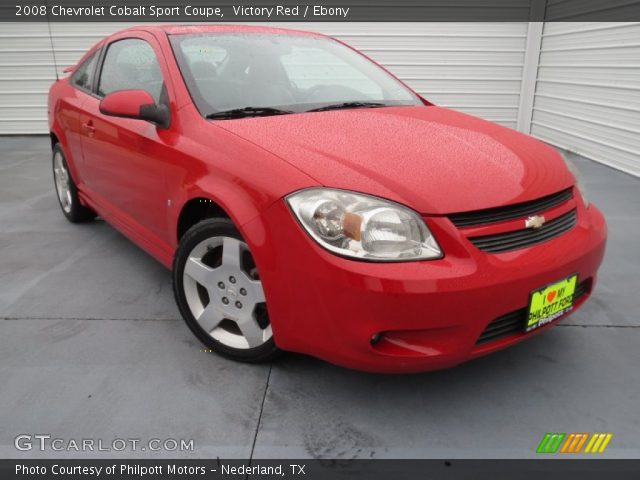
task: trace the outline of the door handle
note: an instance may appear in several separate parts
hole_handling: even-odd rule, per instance
[[[93,123],[90,119],[88,122],[84,123],[82,123],[82,127],[86,130],[89,136],[92,136],[95,132],[95,126],[94,128]]]

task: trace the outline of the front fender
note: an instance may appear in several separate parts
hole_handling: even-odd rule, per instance
[[[226,132],[221,132],[223,139],[218,138],[217,147],[224,145],[224,149],[211,153],[213,149],[202,146],[197,158],[191,155],[189,159],[183,158],[181,164],[190,164],[186,168],[175,171],[173,178],[183,178],[176,184],[169,186],[177,208],[171,209],[169,221],[172,237],[178,245],[178,223],[181,213],[187,204],[194,199],[208,199],[224,210],[251,245],[252,239],[246,237],[243,227],[284,196],[298,189],[319,186],[317,182],[279,158],[254,145]],[[206,161],[200,159],[206,156]]]

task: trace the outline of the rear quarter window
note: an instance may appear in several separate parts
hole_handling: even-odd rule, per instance
[[[75,71],[71,77],[70,81],[72,85],[84,90],[89,91],[91,90],[95,73],[99,50],[98,50],[85,60]]]

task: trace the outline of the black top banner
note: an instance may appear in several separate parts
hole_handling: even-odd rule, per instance
[[[118,21],[145,22],[313,22],[323,21],[340,22],[471,21],[510,22],[531,21],[535,22],[598,21],[640,21],[640,0],[396,0],[329,0],[250,0],[243,2],[204,0],[169,1],[165,0],[105,0],[17,0],[13,2],[4,2],[0,7],[0,22],[32,22],[37,21],[72,22]]]

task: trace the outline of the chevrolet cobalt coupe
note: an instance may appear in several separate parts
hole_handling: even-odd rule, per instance
[[[73,223],[100,216],[173,271],[174,298],[187,325],[208,348],[234,359],[252,362],[269,360],[283,350],[306,353],[343,366],[378,372],[410,372],[449,367],[518,342],[549,327],[583,304],[592,292],[605,247],[606,227],[602,214],[586,199],[571,168],[556,149],[514,130],[430,103],[370,59],[337,40],[318,34],[278,29],[226,26],[151,26],[124,30],[99,42],[50,90],[48,106],[55,186],[62,212]]]

